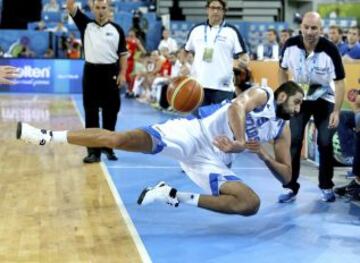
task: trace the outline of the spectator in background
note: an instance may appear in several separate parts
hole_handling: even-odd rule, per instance
[[[360,63],[360,42],[359,44],[360,36],[360,28],[356,26],[352,26],[354,27],[349,28],[347,35],[347,48],[344,54],[343,55],[343,61],[348,62],[353,62]]]
[[[342,56],[346,53],[347,47],[346,43],[342,40],[342,32],[341,28],[335,25],[333,25],[329,27],[329,34],[328,32],[329,39],[331,42],[335,44],[338,49],[341,56]]]
[[[162,77],[168,77],[171,75],[172,63],[173,65],[171,58],[172,57],[170,52],[168,48],[166,47],[162,47],[164,48],[160,49],[160,54],[163,59],[161,65],[158,75]]]
[[[68,48],[67,51],[67,58],[72,59],[80,59],[81,57],[81,43],[74,41],[70,43]]]
[[[51,28],[50,27],[47,31],[56,33],[60,32],[63,33],[67,33],[68,31],[68,29],[67,29],[62,21],[59,21],[55,27]]]
[[[142,85],[145,78],[147,72],[147,68],[146,67],[147,63],[150,58],[150,54],[148,53],[142,53],[139,58],[135,61],[134,69],[132,73],[132,78],[134,79],[133,90],[133,91],[135,98],[139,98],[144,92],[144,89]]]
[[[140,56],[139,55],[139,51],[141,53],[146,53],[146,51],[141,42],[136,36],[135,31],[133,30],[129,30],[128,35],[126,39],[126,43],[127,49],[129,53],[127,60],[127,67],[126,76],[127,88],[126,95],[124,95],[128,98],[134,98],[135,96],[132,90],[133,88],[133,83],[134,79],[132,74],[133,70],[134,70],[136,57]]]
[[[195,52],[191,75],[199,81],[204,88],[204,93],[203,105],[218,103],[226,99],[232,99],[235,91],[233,80],[233,71],[232,69],[233,59],[240,57],[248,63],[249,57],[246,53],[245,44],[238,30],[232,25],[223,20],[226,12],[226,0],[208,0],[206,5],[208,18],[207,22],[199,24],[192,28],[188,36],[185,48],[186,52]]]
[[[167,84],[169,83],[172,69],[172,64],[176,62],[172,60],[172,56],[171,56],[167,47],[163,47],[160,51],[161,56],[161,63],[160,68],[153,81],[151,86],[152,102],[154,103],[153,106],[158,107],[159,105],[163,87]]]
[[[148,23],[146,19],[145,17],[144,19],[142,12],[139,10],[135,10],[137,11],[134,11],[132,19],[132,25],[130,29],[134,31],[136,35],[136,37],[140,40],[144,47],[145,45],[146,47],[146,34],[148,27]]]
[[[143,89],[144,90],[143,95],[140,99],[141,102],[145,102],[150,103],[152,98],[151,97],[151,87],[155,78],[158,76],[165,58],[161,56],[158,50],[155,50],[151,52],[150,56],[145,62],[146,72],[143,78],[140,83],[136,83],[136,85],[141,85]]]
[[[171,77],[183,76],[187,76],[190,75],[191,71],[191,65],[188,61],[188,58],[187,58],[190,53],[188,55],[182,47],[181,49],[176,52],[176,60],[172,68],[171,73]]]
[[[78,38],[76,38],[76,36],[74,32],[71,32],[67,38],[66,39],[65,44],[67,57],[73,59],[77,59],[81,58],[81,53],[82,43],[80,39]]]
[[[291,37],[292,37],[293,33],[293,30],[291,29],[282,29],[280,32],[279,48],[280,52],[282,50],[284,46],[286,41]]]
[[[21,39],[12,44],[9,49],[7,53],[11,56],[9,57],[20,58],[26,58],[35,57],[35,52],[32,51],[29,46],[30,44],[30,39],[26,36],[22,36]]]
[[[34,29],[38,31],[45,31],[47,30],[47,26],[44,20],[40,20],[42,21],[39,21]]]
[[[135,75],[134,84],[133,90],[134,90],[135,97],[139,99],[137,100],[145,103],[150,102],[150,92],[151,94],[150,86],[147,79],[149,74],[154,68],[155,66],[151,57],[151,53],[141,54],[141,59],[138,61],[136,61],[134,75]]]
[[[267,30],[266,35],[266,42],[262,44],[259,45],[257,49],[257,60],[264,60],[262,59],[268,60],[266,59],[274,60],[278,60],[279,58],[279,46],[277,40],[278,36],[276,30],[272,28],[271,28]]]
[[[45,4],[43,8],[43,12],[58,12],[60,11],[60,7],[58,3],[57,4],[57,0],[50,0],[49,2]]]
[[[178,48],[176,40],[170,37],[170,32],[168,29],[164,29],[162,33],[162,35],[163,39],[160,42],[158,46],[158,50],[160,50],[164,47],[168,48],[168,49],[170,53],[175,52],[179,49]]]
[[[186,52],[186,51],[184,48],[185,53],[184,53],[186,56],[186,61],[192,66],[194,62],[194,53],[192,52]]]
[[[356,90],[356,96],[354,102],[354,106],[353,111],[347,111],[342,112],[342,117],[344,116],[352,124],[348,128],[354,130],[355,134],[355,139],[354,156],[352,168],[352,173],[355,177],[348,185],[340,187],[334,189],[335,193],[341,196],[343,196],[347,194],[356,199],[360,201],[360,90]]]
[[[48,48],[45,52],[43,56],[43,58],[54,58],[55,56],[54,50],[52,48]]]
[[[235,92],[236,96],[253,86],[254,81],[253,78],[251,71],[248,67],[248,66],[243,64],[241,60],[234,60],[233,67],[234,74],[234,78]]]

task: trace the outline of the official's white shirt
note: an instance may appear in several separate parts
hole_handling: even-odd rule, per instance
[[[294,81],[300,84],[309,85],[320,85],[313,94],[312,96],[307,96],[306,99],[315,100],[321,98],[330,102],[334,103],[335,87],[334,80],[340,80],[345,78],[345,74],[343,64],[339,52],[334,44],[325,38],[321,37],[315,49],[311,54],[307,54],[303,41],[302,36],[296,36],[287,40],[283,49],[280,61],[280,67],[286,70],[289,70]]]
[[[83,41],[85,60],[87,62],[95,64],[113,64],[118,62],[120,56],[125,55],[127,52],[125,41],[125,36],[122,28],[118,25],[112,22],[108,22],[104,25],[100,25],[93,20],[88,17],[78,9],[77,10],[75,16],[73,17],[74,21],[80,32]]]
[[[185,50],[194,52],[195,54],[192,66],[192,76],[198,80],[204,88],[226,91],[234,91],[233,76],[233,59],[242,53],[246,52],[246,48],[239,32],[234,26],[225,22],[221,25],[211,26],[206,22],[193,27],[189,34],[185,49]],[[213,57],[211,62],[204,61],[203,58],[205,48],[214,48]]]

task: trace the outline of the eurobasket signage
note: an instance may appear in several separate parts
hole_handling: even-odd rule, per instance
[[[49,93],[81,93],[82,89],[82,82],[83,60],[50,59],[0,59],[0,65],[10,65],[19,68],[19,78],[15,79],[16,85],[11,86],[3,85],[0,86],[0,91],[13,92],[26,92]]]

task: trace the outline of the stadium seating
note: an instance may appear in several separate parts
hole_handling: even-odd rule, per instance
[[[282,9],[283,9],[281,0],[265,1],[267,0],[227,0],[228,6],[228,10],[226,16],[228,21],[249,21],[272,22],[281,20]],[[205,20],[206,18],[205,4],[206,2],[202,0],[180,0],[178,5],[182,8],[182,12],[185,16],[187,21],[196,21]],[[158,10],[160,14],[168,14],[170,9],[173,5],[173,0],[163,0],[159,2]]]

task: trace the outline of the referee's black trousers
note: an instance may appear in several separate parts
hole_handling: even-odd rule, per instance
[[[119,70],[118,64],[95,64],[85,63],[83,75],[83,102],[85,113],[85,128],[99,128],[99,113],[101,108],[102,118],[102,128],[113,131],[115,130],[118,112],[119,112],[121,103],[120,98],[120,91],[116,82],[116,80]],[[101,148],[88,148],[88,154],[93,153],[100,158]]]
[[[288,186],[293,189],[298,189],[299,186],[297,182],[300,171],[300,164],[301,152],[303,141],[306,124],[307,124],[311,116],[313,116],[315,125],[318,131],[317,140],[319,155],[319,187],[322,189],[328,189],[333,187],[334,185],[332,181],[333,175],[333,149],[332,138],[335,132],[335,129],[328,129],[330,115],[333,111],[334,105],[333,103],[320,99],[314,101],[304,101],[301,106],[301,110],[299,114],[290,119],[291,139],[292,170],[292,180]]]

